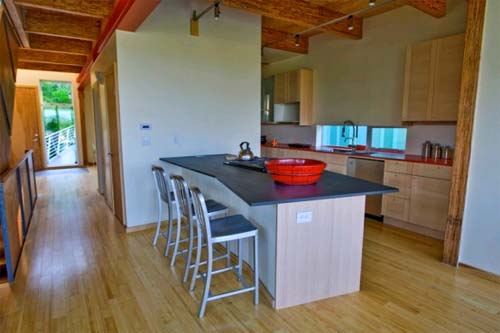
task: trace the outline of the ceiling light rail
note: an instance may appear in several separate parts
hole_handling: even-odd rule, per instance
[[[354,30],[354,17],[376,9],[384,6],[395,1],[396,0],[386,0],[382,1],[370,0],[369,1],[368,7],[361,9],[337,18],[331,20],[323,23],[317,26],[312,27],[296,33],[290,34],[285,37],[270,42],[262,46],[262,48],[268,47],[291,39],[295,39],[295,46],[300,46],[300,36],[323,28],[330,25],[346,20],[348,20],[348,30]]]
[[[190,32],[192,36],[199,36],[199,20],[206,14],[213,9],[214,13],[214,19],[217,20],[219,19],[221,12],[220,8],[222,1],[223,0],[215,0],[213,3],[198,14],[196,10],[195,11],[194,10],[190,19]]]

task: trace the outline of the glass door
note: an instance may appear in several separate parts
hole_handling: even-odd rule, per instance
[[[78,165],[78,151],[75,124],[75,117],[72,92],[72,82],[48,81],[40,81],[42,96],[42,119],[44,132],[45,162],[47,168],[73,166]]]

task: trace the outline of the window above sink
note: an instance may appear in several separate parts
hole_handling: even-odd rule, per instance
[[[374,127],[361,125],[357,126],[358,130],[357,137],[355,137],[353,127],[351,126],[345,126],[345,132],[343,133],[344,125],[320,125],[318,129],[320,145],[324,147],[349,147],[351,144],[359,146],[365,146],[367,150],[376,151],[383,151],[399,153],[404,152],[406,148],[407,128],[401,127]]]

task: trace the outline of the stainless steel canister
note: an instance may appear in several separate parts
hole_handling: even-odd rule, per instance
[[[429,141],[427,141],[422,144],[422,157],[426,158],[430,158],[432,153],[432,143]]]
[[[435,159],[441,159],[442,155],[442,146],[441,148],[440,144],[437,143],[433,145],[432,152],[432,157]]]

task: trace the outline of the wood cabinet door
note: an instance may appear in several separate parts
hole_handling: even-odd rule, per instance
[[[411,184],[412,180],[411,175],[396,173],[388,172],[384,172],[384,185],[395,187],[399,189],[399,192],[392,194],[395,196],[405,198],[410,198],[411,192]]]
[[[460,89],[461,83],[463,59],[465,43],[464,33],[457,35],[437,40],[437,47],[435,64],[434,83],[434,87],[431,116],[430,120],[435,121],[456,121],[458,113]]]
[[[286,78],[286,98],[285,96],[286,103],[293,103],[300,102],[300,70],[295,71],[287,72],[285,76]]]
[[[313,71],[309,69],[301,69],[299,73],[299,84],[300,115],[300,125],[305,126],[313,125],[314,119],[314,113],[313,88]]]
[[[433,54],[435,51],[435,43],[432,41],[425,42],[409,46],[407,50],[407,54],[405,74],[405,82],[403,108],[403,121],[424,121],[429,119],[432,99],[433,65]]]
[[[277,104],[282,104],[286,103],[286,73],[275,74],[274,85],[274,103]]]
[[[382,201],[382,215],[393,218],[399,220],[407,222],[409,221],[410,200],[399,197],[392,194],[384,194]]]
[[[448,209],[449,193],[451,184],[450,181],[436,179],[424,177],[412,176],[412,187],[410,207],[410,222],[417,225],[439,231],[444,231],[447,218]]]

